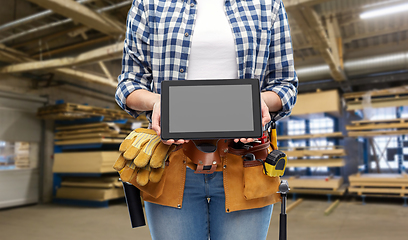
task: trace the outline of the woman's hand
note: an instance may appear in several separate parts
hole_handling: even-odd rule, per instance
[[[269,108],[263,98],[261,98],[261,105],[262,123],[262,127],[264,127],[267,123],[271,121],[271,118],[269,112]],[[234,139],[234,142],[236,142],[240,141],[244,143],[247,143],[252,142],[256,139],[250,138],[243,138],[239,139]]]
[[[153,106],[152,119],[152,129],[156,132],[159,137],[161,133],[160,120],[161,112],[160,101],[156,101]],[[169,140],[162,140],[163,143],[167,145],[176,144],[181,144],[186,143],[189,141],[187,140],[180,139],[176,141],[172,139]]]

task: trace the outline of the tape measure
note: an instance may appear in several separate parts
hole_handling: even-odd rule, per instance
[[[287,163],[287,158],[286,154],[281,151],[277,150],[273,150],[273,151],[269,153],[264,163],[264,166],[263,173],[271,177],[278,177],[283,176]]]

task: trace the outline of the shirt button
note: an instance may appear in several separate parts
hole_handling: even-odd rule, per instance
[[[185,37],[188,37],[189,35],[187,31],[185,34]]]
[[[191,3],[190,6],[193,7],[194,7],[194,3]]]
[[[181,72],[179,73],[181,73],[185,72],[184,71],[183,67],[182,69],[181,67],[179,71]]]

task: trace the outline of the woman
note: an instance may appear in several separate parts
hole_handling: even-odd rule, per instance
[[[193,0],[134,0],[127,19],[127,29],[121,73],[115,99],[121,107],[134,117],[146,111],[153,130],[160,136],[160,81],[167,80],[221,79],[255,78],[260,80],[262,104],[262,124],[265,125],[271,121],[269,112],[275,112],[274,121],[289,115],[296,101],[297,89],[297,78],[294,67],[289,27],[282,0],[203,0],[198,2]],[[280,199],[270,191],[253,199],[243,195],[242,184],[243,176],[242,158],[240,164],[226,160],[233,155],[228,155],[213,174],[195,174],[191,164],[181,150],[170,154],[170,164],[166,169],[166,179],[161,190],[153,193],[146,189],[142,189],[148,223],[153,239],[223,239],[266,239],[273,206]],[[184,144],[189,141],[179,140],[168,140],[165,144]],[[235,142],[250,142],[254,139],[235,139]],[[270,185],[276,187],[278,180],[274,178]],[[270,189],[269,183],[265,188]]]

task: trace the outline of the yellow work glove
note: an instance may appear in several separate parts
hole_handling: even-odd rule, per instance
[[[149,181],[154,182],[159,182],[163,173],[166,159],[175,146],[166,145],[162,143],[160,138],[155,131],[150,129],[138,128],[130,133],[122,143],[120,146],[119,150],[121,154],[113,166],[120,174],[122,181],[129,182],[136,177],[136,182],[141,186],[146,185]]]

